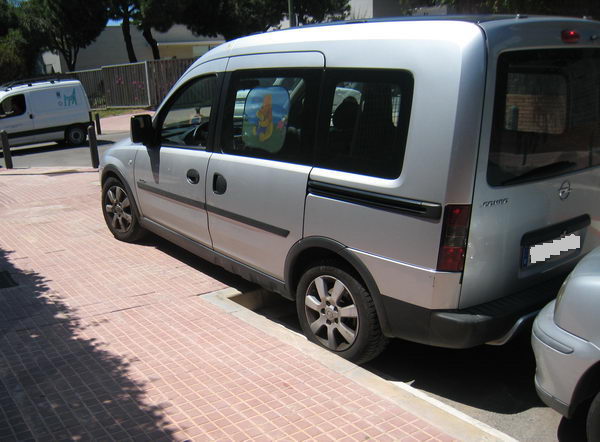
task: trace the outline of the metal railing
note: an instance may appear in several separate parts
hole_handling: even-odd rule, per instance
[[[128,64],[105,66],[99,69],[69,72],[69,74],[80,80],[88,96],[92,108],[96,109],[109,107],[113,108],[126,107],[156,107],[161,101],[176,81],[196,59],[171,59],[169,60],[155,60]]]

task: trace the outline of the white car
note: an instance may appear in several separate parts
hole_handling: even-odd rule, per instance
[[[587,411],[587,437],[589,441],[600,441],[600,252],[600,248],[596,248],[580,261],[563,285],[556,300],[548,304],[539,314],[534,323],[532,334],[532,343],[537,365],[535,380],[536,389],[541,399],[549,406],[568,418],[580,410],[584,411],[590,405]]]

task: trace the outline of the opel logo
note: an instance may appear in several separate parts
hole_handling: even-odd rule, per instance
[[[559,196],[561,200],[566,200],[569,196],[571,192],[571,186],[569,181],[564,181],[561,185],[559,189]]]

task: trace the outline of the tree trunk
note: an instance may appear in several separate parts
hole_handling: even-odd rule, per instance
[[[138,61],[137,60],[134,49],[132,43],[130,31],[130,25],[129,14],[127,13],[123,18],[122,24],[121,24],[123,36],[125,43],[129,60],[130,63],[134,63]]]
[[[160,58],[160,54],[157,42],[154,38],[152,34],[151,29],[148,25],[144,24],[142,28],[143,30],[142,34],[150,46],[151,47],[154,60],[159,60]]]

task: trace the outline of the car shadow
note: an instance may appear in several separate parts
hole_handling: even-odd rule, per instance
[[[161,408],[144,403],[145,383],[130,379],[128,362],[116,355],[102,349],[100,343],[83,337],[85,329],[94,325],[84,325],[79,317],[61,301],[59,294],[50,289],[43,275],[17,268],[11,261],[11,251],[0,250],[0,440],[173,440]]]
[[[241,277],[207,261],[180,247],[154,234],[149,234],[143,239],[137,242],[137,244],[149,247],[154,247],[200,272],[226,285],[236,289],[241,292],[245,292],[258,289],[257,285],[246,280]]]
[[[364,368],[387,380],[408,383],[418,389],[449,400],[495,413],[506,414],[516,414],[535,407],[545,407],[537,395],[533,381],[535,372],[535,360],[530,343],[530,330],[526,329],[512,341],[503,346],[481,346],[470,349],[447,349],[418,344],[398,339],[390,340],[388,347],[379,357],[363,365]],[[255,312],[296,332],[301,333],[294,303],[283,299],[273,292]]]

